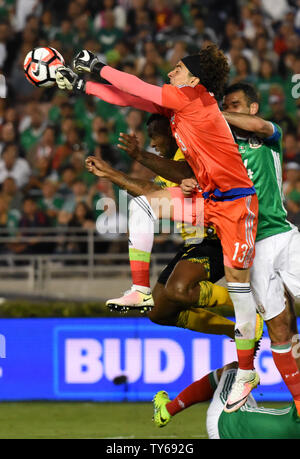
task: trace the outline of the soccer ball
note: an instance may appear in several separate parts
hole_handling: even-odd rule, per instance
[[[38,87],[51,87],[55,85],[55,72],[58,67],[64,65],[64,59],[60,53],[53,48],[49,47],[38,47],[40,48],[35,48],[26,55],[24,62],[24,69],[25,75],[28,81],[32,84]]]

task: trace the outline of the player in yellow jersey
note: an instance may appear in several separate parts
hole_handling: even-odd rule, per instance
[[[154,234],[153,225],[146,227],[142,233],[135,234],[136,220],[147,220],[145,216],[151,214],[151,208],[146,208],[144,202],[139,198],[142,193],[154,191],[162,187],[168,187],[177,185],[158,175],[153,182],[134,178],[114,169],[105,161],[90,157],[86,160],[88,170],[98,176],[107,178],[137,198],[131,200],[129,207],[130,214],[129,223],[129,253],[134,287],[122,297],[108,301],[107,305],[112,309],[120,310],[137,309],[148,311],[148,317],[154,322],[164,325],[173,325],[205,333],[222,334],[234,338],[234,323],[225,318],[206,310],[200,307],[226,304],[232,305],[226,288],[213,284],[224,276],[223,257],[221,246],[213,228],[205,228],[201,235],[194,227],[182,226],[181,232],[185,242],[174,258],[161,273],[152,293],[149,282],[149,266]],[[158,115],[152,115],[149,119],[147,127],[152,146],[161,156],[149,153],[149,160],[145,165],[156,172],[164,172],[165,164],[159,160],[182,161],[182,167],[188,176],[190,167],[186,165],[183,155],[172,136],[168,121],[165,117]],[[132,146],[135,141],[132,136],[127,142]],[[130,146],[127,150],[130,155]]]

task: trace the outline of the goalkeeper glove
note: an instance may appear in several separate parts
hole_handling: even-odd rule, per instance
[[[63,66],[57,68],[55,76],[56,78],[56,82],[60,90],[61,89],[66,89],[72,91],[81,92],[85,92],[85,82],[84,80],[79,78],[79,76],[75,73],[70,68]]]
[[[91,52],[87,50],[83,50],[78,53],[73,60],[73,69],[77,72],[89,72],[94,75],[99,76],[101,70],[106,64],[103,63],[99,61],[96,55]]]

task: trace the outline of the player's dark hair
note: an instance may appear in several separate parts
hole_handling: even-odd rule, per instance
[[[151,138],[153,134],[169,135],[172,136],[169,119],[166,117],[162,115],[158,114],[152,114],[148,119],[146,124],[147,124],[148,133]]]
[[[219,49],[216,44],[211,44],[200,51],[199,54],[183,58],[182,61],[193,75],[199,77],[201,84],[210,92],[214,93],[215,97],[218,98],[223,95],[224,88],[229,76],[229,66],[228,61],[222,50]],[[192,66],[188,65],[192,63]]]
[[[224,94],[226,96],[233,93],[240,91],[242,91],[246,97],[248,106],[249,106],[253,103],[259,103],[259,97],[258,93],[255,88],[251,85],[247,83],[238,83],[231,85],[225,89]]]

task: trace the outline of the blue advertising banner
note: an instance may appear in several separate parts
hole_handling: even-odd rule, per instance
[[[166,389],[172,398],[186,386],[213,370],[236,359],[235,343],[224,336],[206,335],[173,327],[166,327],[153,324],[146,318],[118,318],[112,319],[1,319],[0,350],[0,400],[32,400],[36,399],[59,400],[132,401],[150,401],[157,390]],[[260,350],[256,359],[256,367],[261,377],[261,383],[254,393],[258,401],[289,401],[291,398],[273,362],[268,335],[265,331]]]

